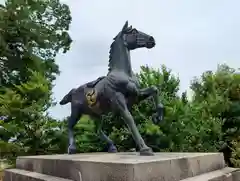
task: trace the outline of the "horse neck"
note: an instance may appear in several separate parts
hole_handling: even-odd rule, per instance
[[[111,47],[110,54],[109,65],[110,71],[116,70],[118,71],[122,71],[126,73],[127,75],[131,76],[132,74],[132,69],[130,56],[130,52],[124,44],[123,41],[119,40],[115,40],[112,45]]]

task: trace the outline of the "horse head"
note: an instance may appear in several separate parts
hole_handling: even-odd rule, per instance
[[[129,75],[130,76],[132,76],[132,70],[130,58],[130,51],[138,48],[142,48],[144,47],[149,49],[154,47],[156,43],[153,37],[153,36],[147,34],[140,31],[135,28],[132,28],[132,26],[128,26],[128,21],[126,21],[126,22],[121,30],[114,39],[114,41],[111,45],[109,55],[109,72],[110,72],[117,69],[119,72],[119,70],[123,71]]]
[[[132,26],[128,26],[128,22],[127,20],[123,27],[121,32],[120,33],[120,34],[123,39],[125,45],[129,50],[133,50],[138,48],[142,48],[144,47],[149,49],[154,47],[156,43],[155,42],[155,38],[154,40],[153,36],[147,34],[140,31],[135,28],[132,28]]]

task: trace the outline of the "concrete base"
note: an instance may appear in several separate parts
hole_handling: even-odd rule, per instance
[[[98,153],[69,155],[53,155],[39,156],[19,157],[17,160],[17,169],[9,170],[5,171],[5,181],[14,181],[33,180],[37,181],[44,180],[57,180],[66,181],[64,179],[78,181],[177,181],[181,180],[188,181],[201,181],[199,180],[208,181],[223,181],[223,179],[226,174],[231,175],[231,179],[235,178],[235,180],[230,180],[228,181],[240,181],[240,177],[230,173],[234,172],[238,174],[237,169],[227,168],[226,169],[222,153],[156,153],[155,156],[140,156],[136,153],[115,153],[111,154],[107,153]],[[18,179],[15,179],[16,175],[18,175]]]

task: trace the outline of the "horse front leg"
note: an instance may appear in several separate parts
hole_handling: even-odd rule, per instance
[[[129,110],[128,110],[124,95],[120,93],[116,93],[115,96],[112,97],[112,105],[115,111],[118,111],[122,117],[129,129],[132,134],[133,138],[140,149],[140,155],[150,156],[154,154],[151,148],[146,145],[145,142],[140,134],[133,118]]]
[[[140,89],[139,92],[138,101],[141,101],[146,99],[150,97],[152,97],[154,102],[155,110],[156,108],[156,112],[157,113],[153,114],[152,119],[153,117],[153,122],[156,124],[161,121],[163,120],[164,116],[164,108],[163,104],[159,101],[159,92],[156,86],[151,86],[151,87]]]

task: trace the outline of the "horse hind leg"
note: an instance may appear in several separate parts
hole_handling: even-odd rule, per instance
[[[107,142],[108,146],[108,152],[110,153],[114,153],[118,152],[116,147],[111,139],[104,133],[102,129],[98,131],[100,132],[99,133],[100,137],[102,140]]]
[[[115,146],[113,141],[103,132],[102,127],[103,121],[99,118],[93,118],[95,121],[97,128],[97,132],[100,137],[100,139],[107,143],[108,147],[108,152],[110,153],[114,153],[118,152],[116,146]]]
[[[71,108],[71,114],[69,118],[68,119],[68,135],[69,141],[68,154],[75,154],[76,152],[76,147],[75,142],[74,133],[73,129],[77,122],[78,122],[82,115],[82,113],[79,108],[80,105],[72,105]]]

